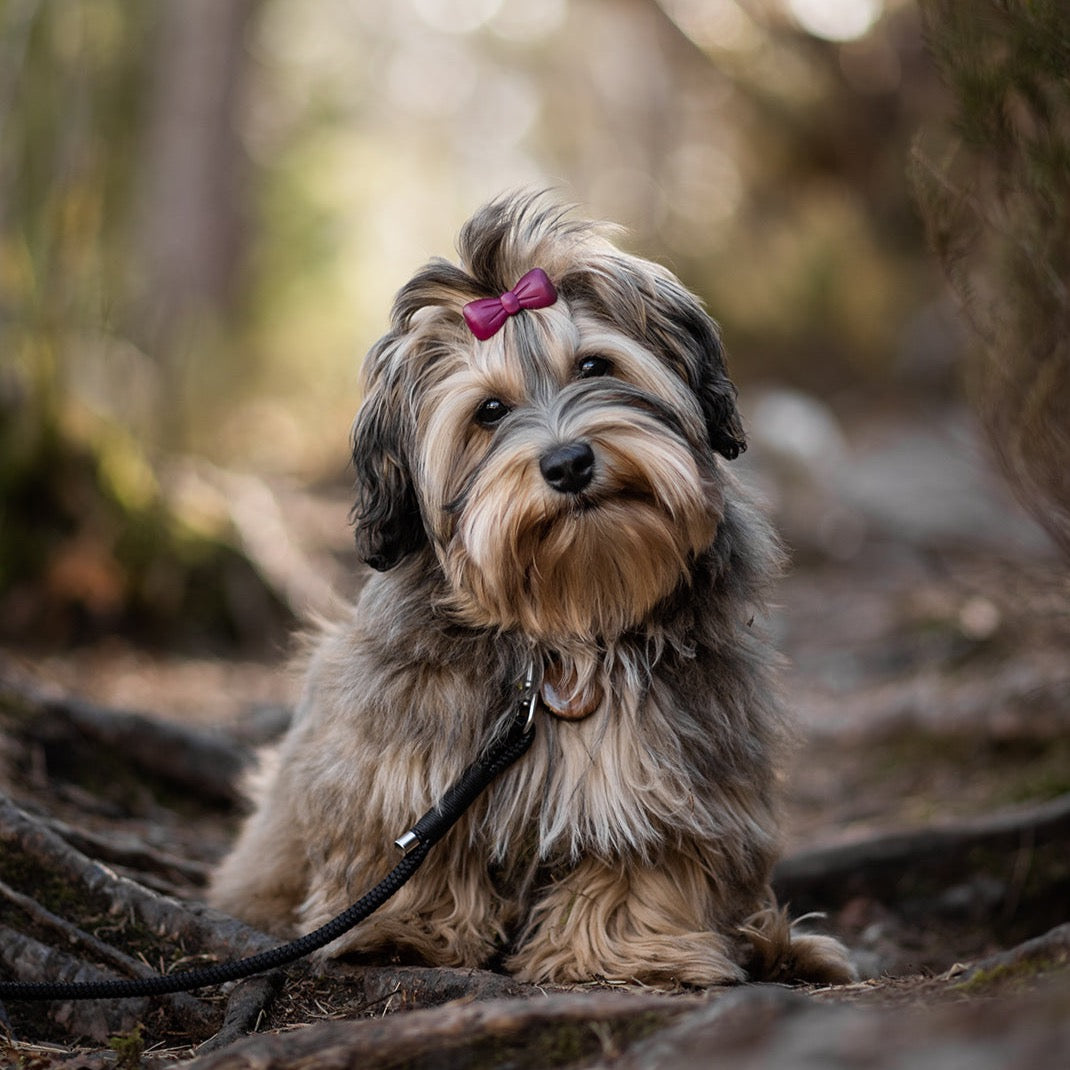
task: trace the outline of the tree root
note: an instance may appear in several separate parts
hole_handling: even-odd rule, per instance
[[[631,993],[600,992],[588,994],[573,993],[526,1000],[499,1000],[482,1003],[452,1003],[434,1010],[421,1010],[400,1016],[359,1021],[329,1021],[301,1030],[249,1038],[223,1051],[199,1056],[184,1066],[185,1070],[346,1070],[358,1064],[365,1070],[413,1064],[447,1066],[465,1066],[486,1065],[509,1065],[518,1068],[545,1068],[572,1064],[601,1055],[617,1055],[628,1043],[668,1023],[697,1005],[700,998]]]
[[[284,975],[277,970],[269,973],[248,978],[236,984],[229,997],[222,1025],[217,1033],[198,1047],[197,1051],[199,1056],[228,1047],[255,1030],[275,999],[285,980]]]
[[[970,964],[964,969],[953,970],[950,975],[957,989],[964,992],[990,992],[995,989],[1017,985],[1029,978],[1042,973],[1070,968],[1070,922],[1055,927],[1044,934],[1005,951],[988,956]]]
[[[136,836],[111,834],[104,836],[50,817],[46,823],[66,842],[86,855],[136,873],[139,881],[145,882],[147,877],[155,877],[160,883],[173,887],[201,887],[206,884],[210,873],[210,867],[202,863],[186,859],[155,849]]]
[[[48,1005],[52,1021],[73,1035],[83,1034],[104,1042],[111,1035],[128,1031],[152,1016],[167,1030],[199,1034],[210,1028],[218,1015],[210,1005],[183,992],[165,997],[57,1002]],[[0,924],[0,961],[16,978],[27,981],[92,982],[110,979],[115,974],[105,972],[67,953]],[[150,967],[111,948],[100,957],[108,966],[127,976],[148,976],[155,972]],[[102,942],[70,925],[69,930],[83,950],[92,953]]]
[[[47,906],[47,898],[58,898],[71,911],[118,919],[117,927],[126,928],[129,922],[169,945],[178,945],[190,953],[215,957],[251,954],[274,945],[273,939],[225,914],[199,904],[185,904],[151,890],[89,858],[58,836],[45,822],[26,813],[7,798],[0,796],[0,843],[5,848],[0,863],[0,877],[27,894],[33,894]]]
[[[1012,876],[1016,857],[1020,851],[1030,852],[1045,845],[1070,843],[1070,793],[1035,807],[909,832],[880,836],[858,843],[806,851],[782,860],[774,872],[774,886],[781,901],[790,902],[795,913],[838,907],[854,897],[864,896],[892,903],[930,889],[955,885],[989,858],[995,857]]]
[[[29,683],[0,675],[0,714],[17,724],[19,737],[53,748],[89,746],[113,760],[119,759],[140,772],[187,791],[191,797],[229,805],[241,801],[240,778],[252,758],[249,749],[222,736],[135,713],[108,709],[73,697],[50,695]]]

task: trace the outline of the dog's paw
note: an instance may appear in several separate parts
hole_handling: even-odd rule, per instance
[[[740,931],[752,946],[747,972],[751,980],[808,983],[824,985],[845,984],[858,980],[858,975],[850,960],[848,950],[839,940],[827,935],[798,933],[792,926],[785,910],[773,906],[756,913]]]
[[[492,935],[466,925],[454,926],[429,920],[426,916],[413,914],[399,915],[387,911],[371,918],[329,944],[322,953],[327,958],[353,958],[366,961],[381,960],[397,961],[410,965],[481,968],[495,953],[496,943]]]
[[[800,982],[824,985],[848,984],[858,980],[858,974],[850,961],[847,949],[840,941],[830,936],[815,934],[793,934],[788,949],[782,960],[781,966],[787,979]]]
[[[595,941],[576,940],[565,943],[535,939],[526,943],[505,965],[521,981],[532,983],[582,983],[598,980],[640,983],[659,987],[683,985],[702,987],[737,983],[746,979],[745,971],[725,953],[725,943],[711,931],[660,936],[648,935],[638,941],[614,943],[601,938]]]

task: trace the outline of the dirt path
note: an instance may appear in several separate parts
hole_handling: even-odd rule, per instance
[[[319,975],[296,969],[278,994],[269,985],[199,996],[187,1005],[70,1011],[9,1005],[0,1065],[22,1068],[185,1065],[206,1068],[389,1066],[648,1067],[799,1065],[935,1068],[956,1059],[973,1067],[1064,1066],[1070,1037],[1070,594],[1066,570],[1049,554],[1010,540],[933,537],[919,520],[909,537],[867,512],[868,538],[846,559],[816,552],[795,527],[800,551],[772,624],[790,661],[784,684],[801,726],[785,767],[786,858],[777,879],[798,910],[822,909],[824,927],[848,941],[866,978],[856,986],[798,991],[771,986],[665,994],[630,986],[595,985],[560,991],[525,989],[494,973],[368,967]],[[8,650],[0,655],[0,787],[58,843],[105,862],[120,885],[100,884],[94,902],[69,893],[47,901],[79,928],[157,969],[260,938],[189,925],[185,904],[197,902],[207,871],[232,837],[238,815],[229,788],[213,797],[179,771],[163,769],[137,741],[149,728],[137,721],[116,732],[86,713],[33,704],[48,687],[111,710],[132,707],[190,734],[188,766],[231,781],[252,747],[278,734],[296,691],[284,658],[255,662],[164,657],[115,642],[62,657]],[[19,894],[46,899],[44,873],[60,863],[40,855],[30,876],[11,864],[13,812],[0,825],[8,851],[0,860],[0,947],[16,931],[58,951],[72,946],[43,915],[28,923]],[[138,934],[130,918],[155,912],[170,938]]]

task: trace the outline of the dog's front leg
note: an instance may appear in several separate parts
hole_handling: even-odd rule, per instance
[[[294,787],[284,769],[271,776],[264,776],[257,792],[261,797],[258,809],[247,821],[233,849],[213,875],[207,896],[211,905],[266,931],[287,937],[292,935],[299,907],[306,894],[309,871],[304,830],[294,819],[292,804]]]
[[[420,870],[371,917],[330,945],[325,953],[332,957],[350,954],[371,954],[436,966],[483,966],[503,942],[504,922],[502,901],[494,894],[485,858],[474,853],[468,843],[467,821],[463,820],[423,864]],[[321,870],[313,875],[313,891],[302,906],[300,928],[309,932],[343,909],[366,889],[367,874],[387,869],[399,856],[374,854],[365,849],[354,857],[352,844],[339,850],[336,867],[329,858]]]
[[[523,981],[577,982],[600,978],[660,984],[682,983],[702,986],[743,980],[744,972],[736,960],[743,951],[737,934],[715,931],[716,895],[706,875],[694,861],[676,853],[657,865],[632,860],[612,865],[592,858],[584,860],[536,901],[518,949],[506,965]]]

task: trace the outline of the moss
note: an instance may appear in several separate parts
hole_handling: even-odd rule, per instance
[[[114,1065],[117,1070],[139,1070],[146,1045],[142,1033],[142,1027],[139,1022],[133,1029],[126,1033],[111,1037],[108,1042],[109,1049],[116,1053],[116,1059]]]
[[[1001,792],[997,792],[995,802],[1011,804],[1048,801],[1070,792],[1070,737],[1045,742],[1023,743],[1016,748],[1005,747],[1001,756],[1007,761],[1008,779]]]
[[[36,860],[9,845],[0,844],[0,880],[33,899],[47,910],[85,931],[135,957],[140,955],[150,962],[175,962],[186,957],[187,949],[179,943],[158,935],[150,928],[142,924],[128,911],[113,912],[111,900],[105,895],[91,892],[81,885],[45,868]],[[16,904],[0,900],[0,922],[45,944],[55,944],[55,933],[36,924]]]
[[[43,868],[40,862],[18,849],[5,843],[0,850],[0,879],[12,887],[30,896],[51,912],[70,920],[77,918],[96,920],[106,915],[110,904],[105,897],[90,893],[78,885],[60,875]]]
[[[1000,993],[1022,989],[1041,975],[1060,968],[1066,968],[1067,962],[1046,958],[1023,958],[1013,962],[1004,963],[985,969],[976,969],[967,980],[952,986],[953,990],[963,995],[973,996]]]

